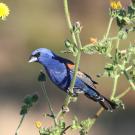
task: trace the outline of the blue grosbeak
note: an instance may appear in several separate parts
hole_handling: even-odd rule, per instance
[[[50,50],[45,48],[40,48],[34,51],[33,51],[30,57],[29,62],[37,62],[41,64],[45,69],[51,81],[62,90],[68,93],[69,91],[70,84],[73,77],[73,73],[74,69],[75,66],[73,62],[67,59],[60,57]],[[84,73],[79,70],[77,74],[76,80],[74,88],[74,93],[72,93],[76,96],[80,93],[82,93],[94,101],[100,103],[103,108],[109,111],[113,111],[117,106],[117,104],[112,101],[110,101],[102,95],[96,90],[95,84],[97,84],[90,76]]]

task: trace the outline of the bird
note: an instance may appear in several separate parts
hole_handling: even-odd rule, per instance
[[[69,93],[70,85],[73,78],[73,76],[75,65],[72,61],[66,58],[64,58],[56,54],[51,50],[46,48],[39,48],[33,51],[32,52],[29,58],[29,63],[36,62],[40,63],[44,68],[51,81],[55,84],[58,88],[67,93]],[[87,97],[98,103],[106,110],[111,112],[117,108],[117,104],[113,101],[111,101],[97,91],[96,86],[97,82],[92,79],[89,75],[85,73],[80,71],[80,69],[78,69],[75,84],[73,90],[73,94],[74,96],[78,96],[81,92],[82,93]]]

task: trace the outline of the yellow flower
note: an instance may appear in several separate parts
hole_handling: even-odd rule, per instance
[[[122,5],[120,1],[112,1],[110,4],[111,8],[115,10],[123,8],[122,7]]]
[[[35,125],[38,129],[41,128],[42,124],[40,121],[37,121],[36,120]]]
[[[2,20],[5,20],[6,18],[9,14],[9,9],[7,5],[3,3],[0,3],[0,16]]]

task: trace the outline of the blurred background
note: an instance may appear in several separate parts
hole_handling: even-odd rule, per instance
[[[60,53],[60,51],[64,49],[64,40],[69,38],[69,32],[66,23],[63,8],[63,0],[12,0],[3,0],[9,7],[11,11],[9,16],[6,21],[1,21],[0,24],[0,121],[0,135],[13,135],[20,119],[19,111],[24,97],[35,92],[40,95],[39,101],[30,111],[26,117],[18,135],[38,135],[38,131],[33,123],[38,120],[43,122],[45,127],[51,124],[49,119],[44,119],[43,114],[49,112],[47,105],[40,87],[40,85],[37,79],[39,73],[42,68],[39,64],[29,64],[27,61],[32,50],[42,47],[48,48],[56,52],[61,56],[73,59],[70,55]],[[80,21],[83,26],[83,29],[81,35],[82,43],[85,44],[89,43],[90,37],[97,37],[97,39],[101,39],[107,28],[109,17],[108,13],[109,1],[107,0],[101,0],[97,1],[93,0],[69,0],[70,11],[72,14],[72,20],[76,21]],[[127,110],[120,110],[113,113],[106,112],[98,119],[91,132],[91,135],[134,135],[135,131],[134,124],[135,126],[135,107],[134,102],[135,93],[131,91],[127,96],[123,98]],[[82,55],[80,67],[82,71],[84,71],[92,76],[99,84],[96,88],[106,96],[109,97],[112,87],[112,80],[107,78],[97,78],[96,75],[103,72],[103,70],[106,59],[98,55]],[[81,120],[94,115],[95,112],[99,109],[99,105],[81,95],[76,103],[70,105],[71,112],[67,116],[68,121],[73,118],[73,114],[77,115]],[[59,110],[66,95],[58,89],[47,79],[46,87],[53,106],[55,111]],[[119,92],[126,89],[129,86],[124,77],[122,77],[118,87]],[[116,24],[114,22],[111,34],[115,34],[117,30]],[[126,7],[131,0],[121,0],[122,4]],[[125,47],[129,41],[124,41],[121,47]],[[129,39],[130,41],[134,40],[134,35],[131,35]],[[73,135],[77,134],[72,132]]]

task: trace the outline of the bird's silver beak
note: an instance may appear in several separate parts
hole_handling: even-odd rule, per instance
[[[34,56],[31,56],[28,62],[30,63],[35,62],[39,61],[38,60],[38,58]]]

